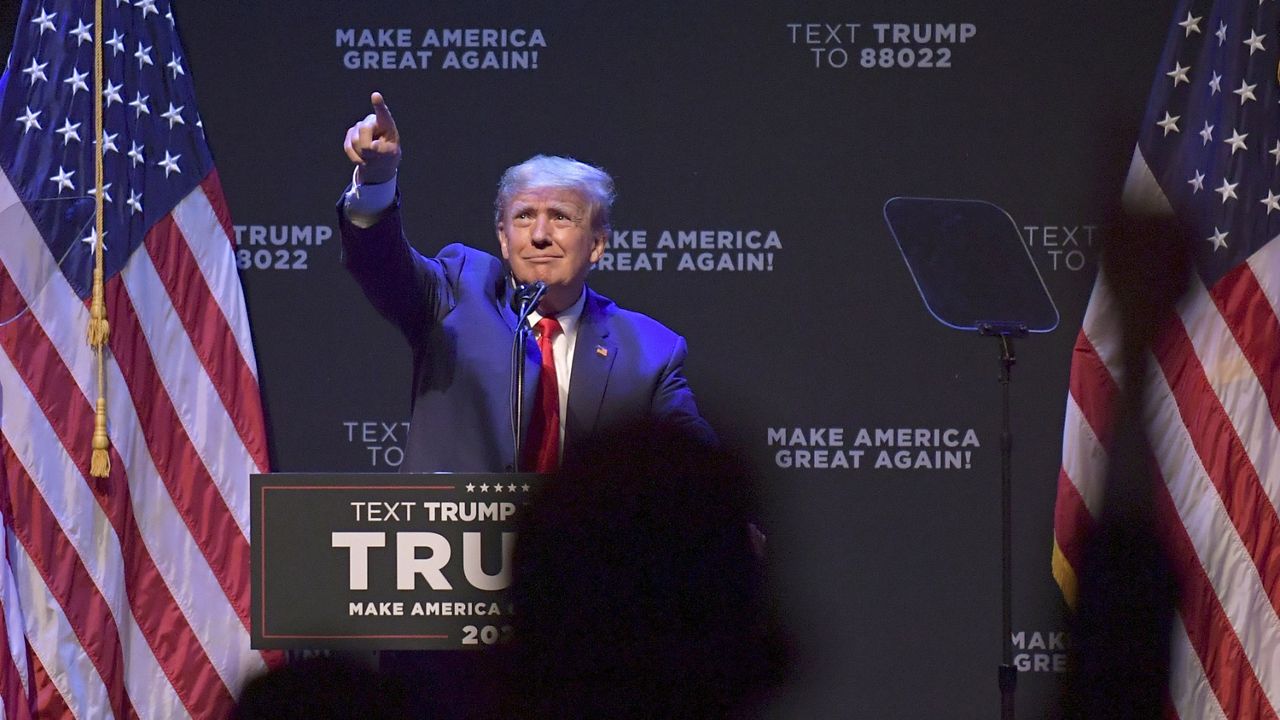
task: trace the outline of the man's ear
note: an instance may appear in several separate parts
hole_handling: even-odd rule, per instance
[[[503,258],[509,261],[510,258],[509,253],[509,244],[503,228],[500,223],[497,227],[497,234],[501,252]]]
[[[607,245],[608,232],[602,230],[595,234],[593,238],[593,244],[590,255],[590,261],[594,263],[598,262],[603,255]]]

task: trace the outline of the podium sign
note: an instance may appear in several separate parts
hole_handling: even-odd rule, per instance
[[[515,524],[540,478],[531,474],[282,474],[252,475],[252,577],[251,640],[254,648],[475,649],[499,642],[510,629],[511,609],[503,594],[510,581],[510,558],[515,539]]]

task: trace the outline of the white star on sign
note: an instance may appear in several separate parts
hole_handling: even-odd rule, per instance
[[[1190,66],[1181,66],[1179,62],[1175,62],[1175,69],[1165,74],[1173,79],[1174,88],[1181,82],[1189,82],[1187,74],[1190,69]]]
[[[93,41],[92,34],[90,31],[94,24],[86,24],[83,19],[79,19],[76,28],[70,31],[78,40],[77,47],[84,43]]]
[[[175,172],[182,173],[177,163],[177,160],[180,159],[181,155],[175,155],[171,157],[169,152],[166,148],[164,159],[156,163],[158,167],[164,167],[166,178],[167,178],[171,172]]]
[[[181,59],[174,53],[170,62],[165,65],[172,70],[174,80],[179,75],[185,75],[185,71],[181,68]]]
[[[482,493],[488,491],[489,486],[486,484],[482,484],[480,487]]]
[[[118,30],[113,29],[111,38],[104,43],[113,48],[113,56],[118,55],[126,50],[122,41],[124,36],[118,32]]]
[[[112,198],[109,192],[109,188],[111,187],[111,183],[105,183],[103,187],[104,192],[103,196],[106,203],[112,203]],[[90,195],[96,195],[96,188],[91,188],[86,192]]]
[[[132,161],[131,166],[135,167],[139,164],[144,162],[142,147],[135,142],[131,140],[131,148],[127,155]]]
[[[110,134],[104,128],[102,142],[98,143],[102,148],[103,155],[105,156],[107,152],[112,151],[119,152],[114,140],[119,134]]]
[[[63,136],[64,144],[64,148],[73,139],[78,142],[82,141],[77,131],[81,123],[71,124],[69,116],[65,121],[63,126],[55,131]]]
[[[1184,21],[1178,23],[1185,31],[1185,37],[1189,37],[1193,32],[1200,33],[1199,23],[1202,17],[1193,17],[1189,11],[1187,17]]]
[[[1229,234],[1226,232],[1221,232],[1215,225],[1215,233],[1210,237],[1206,240],[1214,245],[1214,251],[1227,247],[1226,238]]]
[[[1268,189],[1267,197],[1259,201],[1267,207],[1267,214],[1269,215],[1272,210],[1280,210],[1280,195],[1277,195]]]
[[[57,30],[52,20],[56,18],[56,14],[48,12],[42,7],[39,15],[30,21],[34,24],[38,24],[41,37],[45,30]]]
[[[1203,128],[1199,133],[1203,140],[1203,145],[1207,145],[1212,139],[1212,132],[1215,126],[1210,124],[1206,120]]]
[[[70,179],[76,171],[68,171],[59,165],[59,172],[48,179],[58,184],[58,194],[60,194],[63,188],[74,190],[74,186]]]
[[[128,104],[130,106],[136,108],[136,113],[135,118],[140,117],[142,113],[150,114],[150,111],[146,104],[149,97],[149,95],[143,95],[140,93],[135,93],[135,99]]]
[[[1225,204],[1228,199],[1237,199],[1237,197],[1234,189],[1240,183],[1228,183],[1224,177],[1222,186],[1214,190],[1222,195],[1222,202]]]
[[[32,85],[39,80],[47,81],[47,77],[44,72],[44,68],[49,64],[47,61],[39,64],[33,56],[30,66],[24,69],[23,73],[30,76],[30,81]]]
[[[1179,132],[1179,128],[1177,126],[1177,122],[1180,118],[1180,116],[1172,116],[1166,111],[1164,119],[1155,123],[1164,129],[1164,135],[1166,136],[1171,132]]]
[[[133,56],[139,60],[139,70],[141,70],[144,65],[154,65],[154,64],[150,56],[150,52],[153,46],[145,46],[139,41],[137,50]]]
[[[1247,100],[1256,100],[1253,90],[1257,87],[1257,84],[1249,85],[1242,79],[1241,87],[1233,92],[1233,93],[1241,96],[1240,102],[1242,106]]]
[[[474,490],[476,486],[472,483],[468,483],[465,487],[467,492],[469,493],[474,492]]]
[[[126,203],[131,209],[131,214],[140,213],[144,210],[143,209],[140,201],[142,197],[141,193],[136,193],[132,190],[129,190],[130,195]]]
[[[1251,37],[1242,43],[1250,47],[1250,56],[1256,51],[1260,51],[1265,50],[1262,42],[1265,36],[1259,36],[1256,32],[1251,29]]]
[[[1231,154],[1234,155],[1237,150],[1243,149],[1248,150],[1244,140],[1249,134],[1241,134],[1237,131],[1233,129],[1231,137],[1222,141],[1231,146]]]
[[[107,107],[109,108],[113,102],[123,102],[122,98],[119,92],[123,87],[123,84],[117,85],[113,84],[109,78],[103,92],[103,96]]]
[[[25,114],[18,117],[17,121],[24,124],[24,134],[33,128],[39,130],[43,129],[37,119],[43,111],[37,111],[33,113],[28,105],[25,109]]]
[[[70,84],[72,87],[72,93],[73,99],[79,90],[89,90],[85,81],[87,77],[87,71],[80,73],[77,68],[73,68],[71,76],[64,80],[64,84]]]
[[[1219,29],[1214,33],[1218,38],[1220,47],[1225,41],[1227,33],[1227,29],[1226,25],[1224,21],[1220,21]]]
[[[184,108],[184,106],[178,106],[176,109],[170,101],[168,112],[162,113],[162,117],[168,120],[170,129],[174,127],[175,124],[185,124],[185,122],[181,116],[181,112]]]
[[[1212,78],[1208,83],[1211,89],[1211,96],[1220,92],[1220,84],[1222,76],[1215,71]]]
[[[1203,182],[1205,178],[1204,174],[1197,170],[1194,177],[1187,182],[1193,187],[1193,194],[1203,189]]]

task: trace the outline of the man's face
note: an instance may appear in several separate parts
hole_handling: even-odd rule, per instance
[[[548,188],[529,191],[513,196],[504,212],[497,232],[503,257],[507,260],[517,281],[527,283],[542,280],[548,285],[548,300],[556,310],[564,309],[562,304],[575,302],[592,264],[602,256],[605,246],[605,234],[593,232],[588,203],[578,191],[568,188]]]

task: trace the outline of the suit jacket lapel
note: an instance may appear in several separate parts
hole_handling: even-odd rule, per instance
[[[521,422],[522,432],[522,438],[527,440],[541,372],[541,355],[532,332],[528,332],[525,337],[524,358],[523,401]]]
[[[608,340],[609,330],[606,312],[608,301],[588,288],[576,340],[567,409],[565,446],[570,446],[578,439],[595,431],[609,376],[618,352],[617,346]]]

